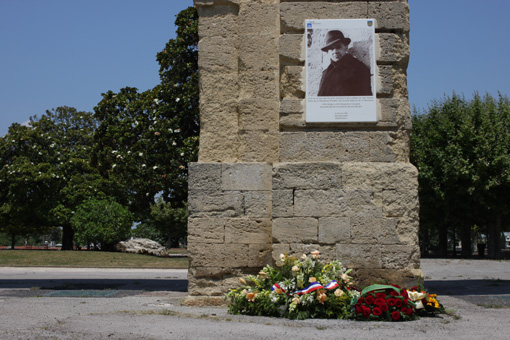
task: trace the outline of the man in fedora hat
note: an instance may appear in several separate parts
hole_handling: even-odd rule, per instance
[[[319,89],[318,96],[372,96],[370,69],[365,64],[348,53],[348,49],[351,39],[344,37],[344,34],[338,30],[332,30],[327,33],[326,40],[326,44],[321,50],[328,53],[331,63],[327,69],[323,71]]]

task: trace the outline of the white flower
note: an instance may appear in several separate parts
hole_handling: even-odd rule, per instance
[[[180,156],[184,156],[184,153],[181,153]]]
[[[144,153],[140,152],[139,155],[141,157],[144,155],[142,154]]]
[[[55,147],[55,143],[51,143],[53,144],[50,144],[50,148],[54,148]]]
[[[174,141],[172,144],[172,146],[176,146],[178,144]]]
[[[118,165],[114,164],[112,165],[112,169],[116,167]]]
[[[155,104],[159,104],[159,99],[155,98],[157,99],[154,99]]]
[[[155,170],[159,167],[157,166],[155,166],[154,165],[153,170]]]
[[[146,193],[146,196],[149,196],[149,193]]]
[[[146,164],[142,164],[142,167],[146,167]]]
[[[176,100],[174,101],[179,102],[180,100],[180,98],[176,98]]]

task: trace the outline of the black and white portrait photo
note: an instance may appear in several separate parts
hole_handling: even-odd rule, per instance
[[[306,20],[306,75],[307,121],[328,122],[367,122],[376,120],[375,83],[375,37],[374,20],[368,19],[340,19],[336,20]]]

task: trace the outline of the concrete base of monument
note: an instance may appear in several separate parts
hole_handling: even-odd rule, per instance
[[[228,303],[223,296],[196,296],[188,295],[183,299],[181,300],[181,304],[185,306],[195,307],[212,306],[224,306],[228,305]]]

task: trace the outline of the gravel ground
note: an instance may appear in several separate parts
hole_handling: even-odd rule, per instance
[[[223,307],[184,307],[179,303],[185,296],[186,270],[114,270],[80,269],[0,268],[0,339],[237,339],[241,338],[260,339],[271,339],[287,337],[295,339],[370,339],[379,338],[408,339],[480,339],[489,337],[493,340],[510,338],[510,261],[454,260],[423,259],[422,266],[428,288],[439,293],[441,301],[449,311],[448,315],[437,318],[426,318],[406,323],[360,322],[340,320],[315,320],[293,321],[274,318],[238,316],[228,315]],[[87,291],[93,292],[100,288],[101,283],[106,285],[109,297],[87,297]],[[84,292],[86,296],[62,297],[52,297],[47,294],[56,292],[79,293]]]

